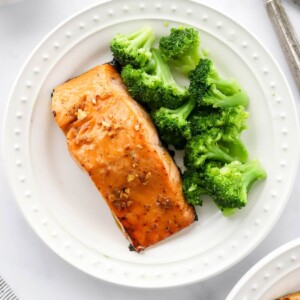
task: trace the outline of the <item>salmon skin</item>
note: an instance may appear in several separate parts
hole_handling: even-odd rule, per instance
[[[120,76],[113,66],[106,64],[98,66],[79,76],[68,81],[54,89],[52,97],[52,110],[55,120],[66,136],[69,151],[77,163],[88,173],[118,222],[122,230],[134,249],[138,252],[162,240],[188,226],[195,221],[195,209],[185,201],[181,186],[181,180],[179,171],[169,154],[161,145],[157,132],[149,116],[144,110],[129,94]]]

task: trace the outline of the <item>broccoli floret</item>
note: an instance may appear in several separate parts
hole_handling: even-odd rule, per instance
[[[237,158],[232,154],[230,150],[227,146],[222,140],[222,132],[217,128],[212,128],[204,132],[203,134],[194,136],[190,139],[186,145],[185,150],[184,163],[187,168],[194,169],[201,169],[206,160],[213,160],[220,161],[226,163],[233,161]]]
[[[217,206],[227,215],[234,212],[235,209],[244,207],[247,203],[247,195],[253,183],[257,180],[261,180],[266,178],[266,173],[256,159],[245,163],[244,164],[237,161],[234,161],[222,167],[218,167],[213,164],[208,163],[205,168],[203,173],[205,185],[205,187],[210,193]]]
[[[240,105],[232,107],[225,107],[221,109],[216,108],[216,109],[208,107],[201,110],[195,110],[195,114],[189,118],[191,129],[193,135],[201,134],[204,131],[213,127],[223,128],[225,127],[234,128],[237,133],[241,133],[245,129],[247,128],[246,121],[248,119],[249,113],[245,111],[244,107]]]
[[[152,57],[151,61],[147,65],[140,69],[134,69],[130,64],[124,67],[121,74],[125,84],[133,97],[139,102],[146,104],[151,109],[156,109],[163,107],[173,109],[177,108],[183,104],[188,96],[188,92],[187,89],[181,87],[176,83],[168,66],[162,59],[159,49],[151,49]]]
[[[127,34],[119,34],[115,36],[111,43],[110,47],[115,59],[123,66],[129,64],[135,67],[142,67],[151,60],[151,54],[150,50],[155,38],[154,32],[150,26],[144,26],[137,31],[133,33]]]
[[[185,28],[181,26],[178,28],[172,28],[169,36],[163,37],[160,39],[159,46],[162,52],[162,56],[164,60],[168,62],[177,69],[184,74],[187,75],[190,71],[195,69],[200,60],[205,57],[200,47],[200,39],[197,31],[193,28],[189,27]]]
[[[228,107],[221,109],[215,109],[210,107],[200,110],[196,109],[194,115],[189,118],[189,122],[191,130],[193,136],[201,134],[206,131],[212,128],[218,129],[221,135],[221,143],[224,147],[228,149],[229,153],[234,157],[242,162],[246,161],[248,157],[248,152],[246,148],[241,139],[241,133],[246,127],[246,120],[249,114],[245,111],[243,106],[237,106],[233,107]]]
[[[187,170],[183,173],[182,180],[182,187],[185,198],[188,203],[194,205],[202,205],[202,201],[201,196],[205,194],[208,194],[208,191],[203,187],[204,185],[202,177],[201,179],[201,174],[200,174],[195,171]]]
[[[152,117],[154,122],[158,129],[161,139],[168,145],[174,145],[175,149],[180,150],[184,148],[186,141],[191,138],[191,132],[189,124],[187,118],[194,108],[195,106],[195,100],[191,97],[187,102],[180,107],[174,110],[163,107],[152,113]]]
[[[235,129],[233,128],[226,128],[227,130],[222,133],[221,141],[220,144],[227,149],[231,156],[235,158],[235,160],[237,160],[241,162],[246,162],[248,158],[248,151],[246,147],[242,141],[240,137],[240,134],[236,133]]]
[[[192,96],[196,99],[198,106],[208,105],[214,107],[226,107],[240,105],[246,107],[248,103],[248,98],[247,94],[243,91],[236,81],[233,80],[229,81],[220,78],[218,74],[213,65],[212,61],[208,59],[201,59],[195,70],[191,71],[189,74],[190,82],[189,91]]]

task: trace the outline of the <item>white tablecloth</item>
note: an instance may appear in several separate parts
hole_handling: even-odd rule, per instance
[[[229,270],[207,281],[186,287],[152,291],[131,289],[108,284],[87,275],[71,266],[56,255],[44,244],[28,225],[17,206],[14,198],[8,186],[3,169],[3,161],[0,165],[0,274],[11,286],[21,300],[37,300],[70,299],[74,300],[123,299],[135,300],[140,299],[170,299],[175,300],[184,299],[188,300],[199,299],[224,299],[235,284],[251,266],[264,256],[279,246],[295,238],[300,236],[300,225],[299,221],[300,211],[300,172],[297,176],[296,185],[286,208],[277,224],[265,240],[245,259]],[[3,124],[2,120],[9,93],[13,83],[20,69],[28,55],[41,39],[56,25],[74,13],[98,1],[91,0],[24,0],[8,6],[0,6],[0,107],[1,133]],[[227,14],[254,33],[272,53],[288,79],[297,103],[298,113],[300,107],[299,94],[266,13],[262,0],[203,0],[203,2]],[[290,0],[283,0],[288,13],[296,29],[300,32],[300,8]]]

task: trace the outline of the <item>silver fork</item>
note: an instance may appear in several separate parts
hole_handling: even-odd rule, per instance
[[[298,40],[296,34],[292,25],[282,5],[281,0],[264,0],[267,11],[274,27],[277,33],[278,38],[289,65],[294,77],[297,86],[300,92],[300,49]],[[300,3],[300,0],[294,0],[295,3]]]

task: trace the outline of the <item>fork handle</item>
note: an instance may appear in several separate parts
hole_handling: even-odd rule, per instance
[[[265,0],[266,9],[268,13],[274,27],[277,33],[278,38],[289,65],[294,77],[294,79],[300,92],[300,49],[296,34],[284,9],[281,0]]]

